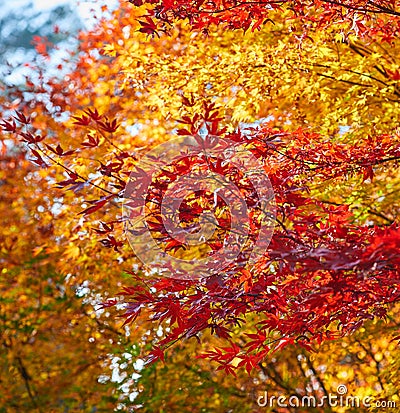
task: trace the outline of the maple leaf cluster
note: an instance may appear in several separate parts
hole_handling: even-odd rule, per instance
[[[160,31],[165,31],[166,27],[173,25],[176,20],[187,19],[192,27],[207,32],[212,25],[222,25],[230,29],[259,30],[261,26],[270,23],[274,24],[274,12],[283,13],[290,11],[290,19],[301,19],[306,30],[307,23],[323,29],[332,24],[348,22],[348,30],[359,34],[376,36],[378,33],[384,41],[391,41],[399,32],[399,22],[400,12],[398,2],[394,1],[381,0],[366,2],[362,0],[323,0],[309,1],[271,0],[262,1],[220,0],[209,2],[202,0],[181,0],[172,2],[168,0],[129,0],[134,6],[148,5],[148,13],[144,21],[140,21],[141,26],[140,31],[150,35],[156,34]]]
[[[128,323],[135,320],[143,310],[151,313],[151,319],[166,323],[171,330],[161,342],[150,359],[161,357],[161,347],[184,338],[197,337],[207,328],[219,337],[229,340],[235,327],[244,325],[250,314],[257,314],[260,320],[256,323],[257,335],[251,334],[245,351],[235,345],[220,351],[205,354],[221,364],[228,373],[233,370],[231,362],[238,357],[249,370],[259,364],[271,350],[276,350],[288,344],[296,343],[309,349],[311,340],[319,342],[353,332],[367,320],[387,315],[387,306],[400,300],[400,293],[397,282],[400,261],[397,252],[400,245],[400,230],[397,224],[384,228],[356,225],[348,206],[329,204],[309,194],[309,177],[318,182],[341,179],[351,175],[359,175],[363,181],[373,178],[373,169],[385,163],[398,162],[400,154],[399,136],[379,136],[365,140],[362,145],[334,144],[315,134],[306,133],[301,130],[289,133],[263,127],[254,129],[250,134],[241,132],[225,133],[224,137],[239,147],[244,148],[262,160],[275,192],[277,225],[269,245],[257,259],[255,265],[248,266],[251,247],[242,242],[240,253],[220,270],[221,257],[215,253],[222,248],[224,232],[229,232],[230,220],[217,227],[223,232],[206,242],[214,261],[208,261],[208,274],[201,277],[198,268],[189,267],[186,277],[181,271],[166,275],[169,279],[154,277],[143,282],[137,277],[137,286],[124,289],[123,294],[129,302],[125,315]],[[166,229],[166,221],[160,209],[153,209],[146,218],[150,221],[147,229],[156,240],[164,242],[164,251],[169,253],[188,248],[185,244],[177,241]],[[151,203],[161,206],[165,185],[198,162],[187,158],[187,163],[159,174],[154,183],[155,191],[151,191]],[[212,171],[226,177],[236,175],[238,187],[246,189],[246,184],[232,165],[221,166],[211,155],[206,161]],[[202,210],[198,202],[193,202],[188,209],[190,213],[182,216],[183,222],[190,223]],[[158,266],[155,261],[154,266],[161,275],[168,267],[162,261]],[[256,236],[258,229],[256,223],[250,221],[251,235]],[[197,134],[196,119],[186,119]],[[206,140],[202,144],[218,145],[218,140]],[[246,199],[252,204],[258,201]]]

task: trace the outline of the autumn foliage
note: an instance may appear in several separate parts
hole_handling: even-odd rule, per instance
[[[3,392],[0,397],[14,409],[47,406],[87,411],[94,406],[112,409],[120,398],[122,408],[146,408],[146,398],[161,408],[178,409],[187,404],[182,397],[161,402],[157,395],[172,385],[166,381],[157,391],[152,385],[153,375],[168,371],[190,389],[190,382],[200,377],[199,401],[213,385],[217,396],[212,405],[194,403],[190,411],[218,411],[224,394],[225,406],[235,406],[234,399],[264,390],[267,382],[272,390],[308,394],[309,383],[320,396],[333,390],[340,372],[324,372],[326,352],[334,354],[338,365],[349,356],[365,386],[373,386],[366,377],[376,376],[382,397],[395,397],[397,390],[389,370],[399,365],[398,327],[400,227],[398,223],[400,138],[399,119],[399,3],[387,1],[242,2],[162,1],[122,1],[118,9],[105,15],[93,30],[81,33],[79,51],[70,53],[74,68],[61,76],[46,69],[53,58],[49,48],[39,49],[37,64],[25,85],[8,86],[2,96],[2,214],[5,224],[0,233],[2,272],[1,318],[6,362],[26,393],[22,405],[11,405],[16,393]],[[102,397],[96,389],[107,365],[117,371],[117,353],[125,354],[126,365],[141,356],[145,363],[141,384],[115,372]],[[77,376],[80,383],[94,376],[95,387],[67,387],[60,401],[48,401],[41,393],[56,374]],[[51,340],[58,340],[57,352],[40,364],[59,365],[43,374],[31,358],[43,342],[51,349]],[[238,376],[241,387],[221,376],[218,370]],[[240,411],[262,411],[253,403],[242,403]],[[74,357],[87,362],[71,368]],[[249,383],[247,376],[270,378]]]
[[[342,33],[354,32],[359,35],[378,36],[386,41],[390,41],[397,36],[399,31],[398,18],[400,14],[398,2],[381,0],[371,2],[352,0],[337,1],[331,0],[305,1],[272,0],[260,1],[221,0],[209,2],[202,0],[155,1],[137,0],[128,0],[136,6],[148,5],[148,12],[140,22],[140,32],[153,35],[161,31],[165,31],[177,20],[187,19],[192,27],[207,32],[212,25],[222,25],[229,29],[260,30],[262,26],[268,23],[274,24],[275,12],[282,13],[289,11],[288,21],[298,19],[302,21],[305,37],[310,28],[314,26],[321,30],[331,25],[340,23]]]

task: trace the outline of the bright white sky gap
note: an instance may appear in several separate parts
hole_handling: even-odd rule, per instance
[[[76,10],[83,21],[88,28],[92,26],[94,22],[91,9],[100,10],[101,6],[105,4],[112,10],[117,5],[118,1],[116,0],[86,0],[31,0],[31,2],[28,0],[0,0],[0,16],[11,10],[23,10],[29,3],[33,3],[35,9],[39,11],[46,11],[57,6],[68,3]]]

